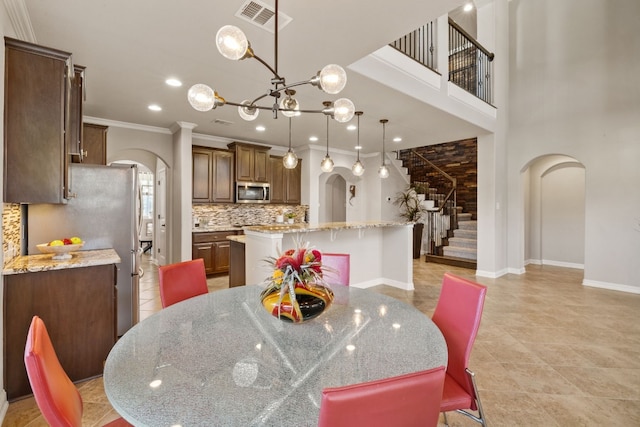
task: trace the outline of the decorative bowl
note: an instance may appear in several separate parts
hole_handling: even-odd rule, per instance
[[[83,247],[84,243],[66,245],[50,246],[46,243],[37,245],[38,250],[43,253],[49,253],[54,254],[52,259],[57,260],[65,260],[73,258],[70,252],[78,250]]]

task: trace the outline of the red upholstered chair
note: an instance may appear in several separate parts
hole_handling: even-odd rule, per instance
[[[322,253],[322,265],[330,267],[323,272],[325,281],[330,284],[349,285],[350,279],[350,254],[330,253]]]
[[[486,422],[478,393],[474,374],[468,367],[470,355],[478,330],[482,314],[487,287],[449,273],[445,273],[438,302],[432,319],[441,331],[447,344],[448,350],[448,362],[440,411],[444,413],[446,425],[446,412],[455,410],[467,416],[485,426]],[[465,410],[473,410],[478,412],[477,416]]]
[[[24,354],[24,359],[28,378],[37,404],[43,416],[49,425],[53,427],[82,427],[83,404],[80,394],[60,364],[44,323],[38,316],[34,316],[29,329]],[[124,419],[119,418],[105,425],[110,427],[123,426],[131,426]]]
[[[424,427],[437,426],[445,372],[445,368],[442,366],[434,369],[373,381],[340,387],[323,389],[318,427],[352,427],[356,426],[379,427],[397,426],[402,427]]]
[[[162,266],[158,268],[160,294],[162,306],[165,308],[171,305],[189,298],[208,293],[205,268],[203,259],[199,258],[198,259],[185,261]]]

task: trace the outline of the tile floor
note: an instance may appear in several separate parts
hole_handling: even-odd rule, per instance
[[[436,305],[443,273],[449,271],[487,285],[488,290],[480,331],[472,353],[471,368],[475,371],[489,426],[640,426],[640,295],[582,287],[582,270],[545,266],[528,266],[524,275],[506,275],[497,279],[476,278],[471,270],[427,263],[417,259],[414,263],[415,291],[404,291],[386,286],[379,286],[371,289],[408,302],[430,317]],[[104,394],[101,378],[78,384],[85,406],[83,426],[99,426],[116,416]],[[46,426],[32,397],[11,403],[2,426]],[[148,267],[141,281],[140,308],[143,319],[160,309],[156,270],[146,259]],[[450,426],[478,426],[474,422],[453,412],[449,417]],[[211,291],[227,287],[227,276],[208,280]]]

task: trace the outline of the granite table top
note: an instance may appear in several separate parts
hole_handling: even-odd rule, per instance
[[[85,267],[119,263],[122,261],[114,249],[101,249],[97,250],[76,251],[69,253],[72,255],[71,259],[63,260],[52,260],[53,254],[45,254],[18,256],[9,262],[3,269],[3,275],[27,273]]]
[[[262,288],[255,284],[218,291],[192,298],[159,311],[131,328],[114,346],[107,359],[104,372],[104,384],[106,395],[117,412],[132,424],[154,426],[182,425],[259,426],[267,425],[316,426],[322,389],[373,380],[447,365],[447,348],[443,336],[430,318],[413,307],[393,298],[367,290],[333,285],[335,301],[322,315],[301,324],[287,323],[271,316],[261,305],[259,295]]]

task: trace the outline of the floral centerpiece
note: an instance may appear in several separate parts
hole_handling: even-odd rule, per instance
[[[270,257],[265,260],[274,268],[272,275],[265,280],[266,286],[261,295],[262,304],[272,315],[282,320],[299,323],[316,317],[329,307],[333,299],[333,293],[323,277],[322,255],[320,251],[310,247],[308,242],[303,244],[298,240],[296,249],[290,249],[282,253],[277,257]]]

